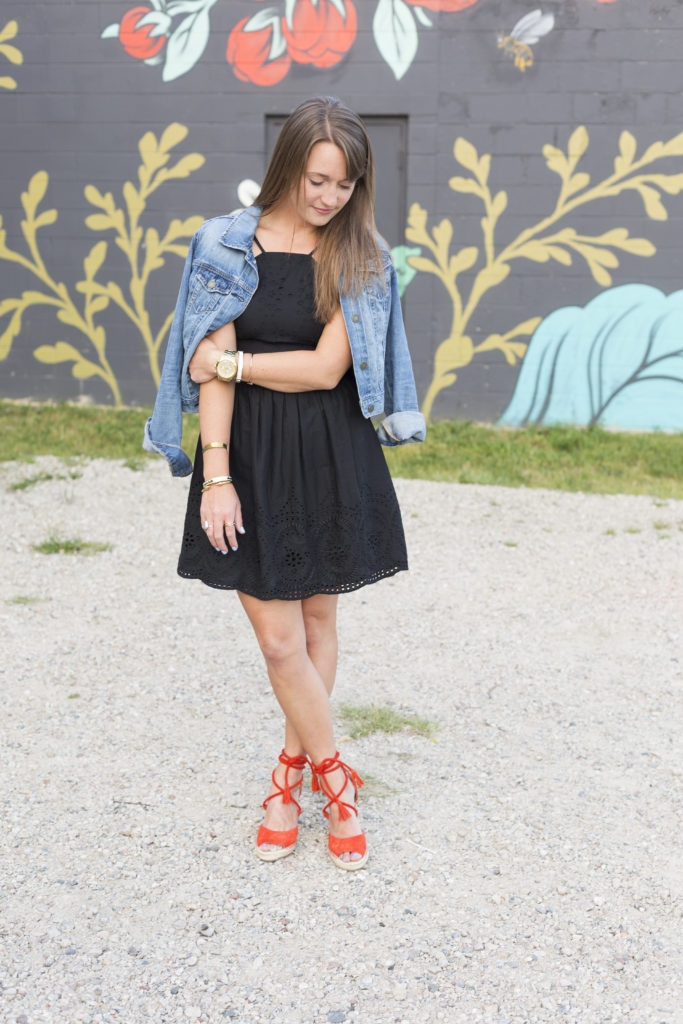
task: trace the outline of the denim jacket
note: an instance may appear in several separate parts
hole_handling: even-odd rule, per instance
[[[186,476],[192,471],[192,463],[181,447],[182,413],[198,411],[199,386],[192,381],[187,367],[200,341],[209,333],[240,316],[258,286],[258,270],[251,246],[260,214],[259,207],[249,207],[205,222],[190,242],[153,413],[146,425],[143,448],[166,456],[174,476]],[[425,420],[418,408],[416,390],[402,317],[396,275],[389,252],[383,248],[385,284],[371,282],[358,298],[341,296],[341,306],[349,338],[361,409],[366,418],[385,413],[377,432],[381,444],[392,445],[425,440]]]

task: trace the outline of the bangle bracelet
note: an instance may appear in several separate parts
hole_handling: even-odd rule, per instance
[[[228,447],[227,443],[218,441],[214,441],[206,444],[202,446],[202,453],[205,453],[207,450],[217,448],[227,449]]]
[[[237,355],[237,369],[235,378],[235,382],[239,384],[242,380],[244,353],[242,350],[238,350]]]
[[[202,487],[202,492],[208,489],[212,486],[216,486],[224,484],[229,484],[233,482],[231,475],[224,475],[204,480]]]
[[[250,385],[253,385],[254,354],[255,353],[250,353],[249,377],[246,383]]]
[[[202,493],[206,492],[213,487],[218,487],[226,485],[233,482],[230,480],[222,480],[215,483],[210,483],[207,485],[202,487]]]

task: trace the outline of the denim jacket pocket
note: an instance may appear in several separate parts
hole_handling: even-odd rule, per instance
[[[200,264],[193,267],[190,289],[189,301],[193,312],[204,314],[212,311],[234,290],[236,280],[227,278],[214,268],[206,264]]]

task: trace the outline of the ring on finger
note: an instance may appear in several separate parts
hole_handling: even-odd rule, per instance
[[[210,524],[208,520],[205,520],[203,524],[203,528],[205,531],[209,529]]]
[[[226,522],[224,525],[230,528],[234,527],[235,526],[235,522],[234,521],[232,522]]]

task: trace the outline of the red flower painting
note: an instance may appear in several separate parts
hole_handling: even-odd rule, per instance
[[[162,49],[167,38],[163,35],[149,36],[155,26],[149,23],[140,25],[141,20],[151,13],[151,8],[144,6],[138,6],[127,11],[122,18],[119,28],[119,38],[126,52],[135,58],[143,60],[153,57]]]
[[[281,38],[280,19],[244,18],[235,27],[229,35],[225,57],[231,65],[237,78],[243,81],[262,86],[272,86],[284,79],[293,61],[280,44]]]
[[[330,0],[303,0],[294,7],[290,18],[283,18],[282,27],[288,53],[296,63],[313,65],[317,67],[328,67],[338,63],[351,47],[356,37],[357,27],[357,17],[354,5],[350,0],[341,3]]]
[[[230,32],[226,47],[226,58],[239,81],[263,87],[274,86],[283,80],[294,65],[326,69],[339,64],[350,51],[357,38],[359,14],[371,32],[380,55],[399,81],[410,69],[417,55],[421,33],[435,27],[434,13],[455,14],[474,7],[481,0],[370,0],[268,0],[254,0],[254,13],[241,19]],[[161,66],[163,82],[171,82],[190,71],[203,56],[211,34],[210,13],[219,2],[227,4],[227,0],[145,0],[125,12],[120,22],[107,25],[100,38],[116,39],[129,56],[150,66]],[[530,48],[537,39],[518,38],[513,31],[502,37],[505,51],[515,58],[517,67],[530,67],[533,57]],[[552,16],[538,9],[521,18],[517,25],[531,21],[545,25]],[[617,0],[590,0],[599,3],[613,3]]]

